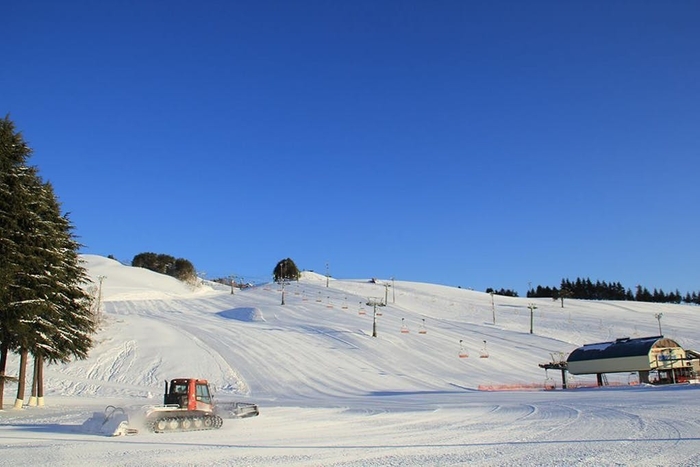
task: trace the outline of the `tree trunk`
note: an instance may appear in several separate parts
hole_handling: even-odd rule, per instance
[[[39,357],[35,355],[34,358],[33,374],[32,383],[31,395],[27,406],[33,407],[37,405],[37,387],[38,377],[37,373],[38,365],[38,361]]]
[[[44,400],[43,379],[44,375],[43,370],[43,357],[41,354],[38,358],[38,376],[37,381],[38,379],[37,386],[37,402],[39,407],[44,407]]]
[[[20,353],[20,358],[19,377],[17,395],[16,400],[14,406],[15,409],[19,409],[23,408],[25,388],[26,378],[26,374],[28,355],[28,350],[22,349]]]
[[[5,385],[6,374],[7,358],[9,350],[7,346],[3,344],[4,345],[0,345],[0,410],[4,409],[3,408],[3,397]]]

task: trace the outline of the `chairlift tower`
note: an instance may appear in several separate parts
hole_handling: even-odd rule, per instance
[[[530,311],[530,334],[533,334],[534,310],[534,309],[538,309],[536,308],[538,307],[533,304],[531,302],[528,306],[528,308]]]
[[[99,284],[98,289],[97,305],[96,310],[97,314],[99,314],[101,309],[103,296],[102,289],[104,280],[108,277],[100,274],[98,277]]]
[[[381,299],[373,298],[369,298],[366,305],[374,307],[373,308],[373,320],[372,337],[377,337],[377,307],[378,305],[382,305]]]
[[[664,335],[662,334],[661,323],[661,319],[663,315],[663,313],[657,313],[656,312],[655,317],[658,321],[659,333],[660,336]]]

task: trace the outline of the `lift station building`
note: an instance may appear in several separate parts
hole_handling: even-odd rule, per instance
[[[659,383],[657,384],[684,382],[694,379],[700,371],[700,362],[698,353],[693,351],[685,350],[673,340],[662,336],[652,336],[639,338],[621,338],[614,341],[588,344],[576,349],[568,356],[565,367],[568,372],[573,375],[596,374],[599,387],[604,384],[604,375],[608,373],[639,373],[639,383]]]

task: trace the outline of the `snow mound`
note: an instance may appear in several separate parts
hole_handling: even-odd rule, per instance
[[[255,307],[241,307],[223,311],[216,313],[220,316],[227,319],[232,319],[240,321],[249,322],[263,322],[265,321],[261,310]]]

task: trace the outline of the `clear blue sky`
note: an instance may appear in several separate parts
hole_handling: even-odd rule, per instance
[[[5,1],[0,22],[0,113],[8,113],[36,153],[30,160],[53,185],[87,252],[128,260],[147,250],[187,258],[209,278],[236,274],[255,279],[268,278],[278,260],[289,257],[300,267],[342,278],[391,278],[475,288],[510,288],[524,295],[529,285],[558,285],[562,278],[584,277],[684,292],[700,290],[699,204],[700,130],[700,2],[694,1],[482,1],[119,1]]]

